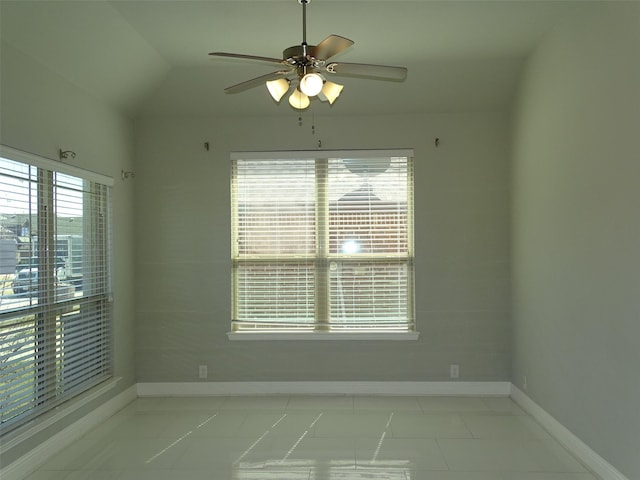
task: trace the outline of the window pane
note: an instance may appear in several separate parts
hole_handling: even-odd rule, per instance
[[[34,361],[34,357],[36,350],[36,315],[27,315],[18,315],[12,318],[6,318],[0,322],[0,405],[4,406],[0,410],[0,425],[28,411],[33,408],[35,400],[37,370]]]
[[[37,263],[28,253],[23,260],[21,252],[31,252],[30,224],[38,224],[37,210],[37,188],[38,182],[37,169],[21,163],[0,158],[0,273],[2,280],[2,301],[0,305],[0,311],[27,305],[31,303],[25,294],[26,290],[38,291],[37,272]],[[20,270],[24,270],[19,279],[15,278]],[[14,293],[23,294],[22,298],[16,298]]]
[[[330,316],[332,329],[361,328],[386,329],[401,329],[406,330],[408,326],[410,298],[410,268],[407,262],[331,261],[329,270],[330,288]]]
[[[314,161],[268,160],[237,160],[234,164],[234,173],[233,194],[235,210],[236,249],[239,256],[271,255],[312,255],[315,251],[315,178]]]
[[[331,254],[344,254],[348,255],[365,254],[408,254],[407,158],[386,158],[354,159],[330,159],[328,180],[329,204],[329,250]]]
[[[237,300],[236,323],[253,323],[268,326],[284,325],[301,326],[312,326],[314,321],[314,265],[307,263],[286,262],[268,263],[259,263],[243,262],[235,268],[235,281]]]

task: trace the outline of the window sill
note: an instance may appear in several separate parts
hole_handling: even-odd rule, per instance
[[[376,341],[380,340],[387,341],[406,341],[417,340],[419,336],[419,332],[248,332],[228,332],[227,335],[230,341],[254,341],[258,340],[279,341],[287,341],[294,340],[299,341],[316,340],[325,341]]]

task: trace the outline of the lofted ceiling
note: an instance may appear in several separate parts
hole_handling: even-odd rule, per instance
[[[131,116],[174,115],[271,115],[292,114],[285,97],[278,106],[261,86],[240,93],[226,94],[223,88],[275,70],[267,63],[209,57],[208,52],[223,51],[280,58],[284,49],[302,42],[302,9],[297,0],[220,1],[160,0],[66,1],[0,0],[1,33],[2,41],[59,74],[77,86]],[[330,78],[346,86],[333,106],[314,100],[311,109],[322,115],[352,115],[386,113],[414,113],[506,110],[511,102],[524,60],[553,26],[586,2],[521,0],[484,1],[380,0],[312,0],[307,9],[307,41],[313,45],[333,33],[356,41],[353,46],[333,58],[347,62],[395,65],[408,67],[408,77],[402,82],[340,76]]]

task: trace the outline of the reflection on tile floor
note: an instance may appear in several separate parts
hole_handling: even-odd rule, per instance
[[[41,466],[27,480],[204,480],[219,479],[242,480],[568,480],[598,480],[507,397],[457,397],[273,396],[258,397],[140,398]]]

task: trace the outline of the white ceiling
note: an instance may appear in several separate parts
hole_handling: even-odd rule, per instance
[[[269,115],[292,114],[285,99],[277,106],[262,86],[237,94],[223,93],[226,87],[277,69],[265,63],[208,57],[210,51],[224,51],[280,58],[283,49],[302,42],[302,9],[297,0],[218,1],[160,0],[0,1],[2,40],[85,90],[132,116],[159,115]],[[346,86],[333,106],[315,101],[311,105],[317,114],[340,115],[383,113],[414,113],[504,110],[509,106],[524,60],[551,27],[589,2],[520,0],[509,1],[355,0],[313,0],[307,9],[307,41],[313,45],[332,33],[353,39],[356,44],[334,58],[347,62],[407,66],[409,73],[404,82],[342,77],[331,78]]]

